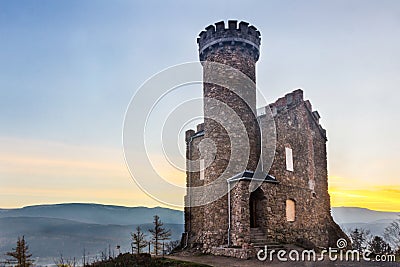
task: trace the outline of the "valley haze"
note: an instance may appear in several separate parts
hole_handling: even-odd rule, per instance
[[[130,241],[130,234],[139,224],[149,238],[148,229],[152,227],[153,216],[157,214],[164,223],[165,227],[172,230],[171,240],[180,240],[183,229],[184,220],[182,211],[159,207],[150,208],[144,207],[130,207],[94,204],[71,203],[69,204],[39,205],[13,209],[0,209],[0,261],[6,259],[4,255],[14,247],[18,236],[24,235],[27,241],[34,258],[38,260],[38,264],[53,264],[62,252],[64,257],[75,257],[80,261],[84,248],[92,259],[99,256],[101,252],[108,251],[109,246],[114,253],[118,253],[116,246],[121,245],[121,252],[131,251]],[[381,212],[362,208],[348,207],[334,207],[331,212],[335,220],[345,231],[355,227],[369,229],[373,235],[382,235],[384,230],[391,222],[399,217],[400,213],[396,212]]]

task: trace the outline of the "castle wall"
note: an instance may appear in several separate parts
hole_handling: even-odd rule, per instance
[[[255,82],[255,65],[259,55],[260,35],[256,28],[243,22],[229,21],[227,29],[223,22],[211,25],[201,32],[198,39],[200,60],[202,61],[204,80],[215,76],[229,82],[230,88],[206,82],[203,83],[204,101],[204,125],[198,126],[197,132],[190,130],[186,132],[187,178],[187,194],[185,198],[185,229],[188,247],[200,247],[203,252],[212,253],[230,253],[237,254],[235,248],[251,249],[251,224],[255,223],[266,234],[268,241],[273,242],[313,244],[320,247],[334,246],[339,238],[347,238],[340,228],[333,220],[330,213],[330,198],[328,192],[326,133],[319,123],[319,113],[312,110],[311,102],[303,100],[303,90],[295,90],[269,105],[272,111],[274,123],[270,123],[265,115],[257,118],[255,114],[256,106],[256,90],[254,82],[250,84],[243,83],[243,77],[228,70],[212,67],[210,62],[222,63],[237,69],[246,75],[251,81]],[[261,151],[264,160],[275,152],[274,160],[270,169],[264,171],[275,177],[278,182],[274,181],[263,182],[257,192],[257,201],[250,212],[250,198],[256,194],[249,191],[250,180],[241,179],[230,193],[230,207],[228,206],[227,179],[247,170],[256,171]],[[265,140],[261,140],[259,122],[262,131],[270,133],[270,127],[276,127],[276,148],[269,145],[268,134],[262,135]],[[191,164],[190,159],[198,161],[209,156],[212,160],[203,173],[198,171],[199,166]],[[223,196],[210,202],[192,206],[199,200],[212,199],[212,195]],[[195,201],[190,188],[204,188]],[[250,154],[244,165],[242,158],[232,157],[237,153]],[[215,104],[215,101],[222,103],[234,112],[235,116],[231,116],[228,111]],[[238,118],[245,128],[244,132],[240,131],[234,118]],[[235,250],[220,250],[229,243]],[[256,221],[251,222],[251,212],[257,215]],[[233,146],[232,137],[241,141]],[[248,253],[238,253],[245,258]],[[229,207],[232,214],[229,218]],[[268,166],[266,161],[263,166]]]
[[[326,137],[326,133],[319,123],[317,113],[313,112],[309,101],[304,101],[302,90],[296,90],[269,106],[273,109],[277,138],[275,157],[269,174],[275,177],[279,184],[263,182],[260,188],[264,196],[257,209],[259,226],[271,242],[296,243],[311,242],[315,245],[321,247],[334,246],[339,238],[347,238],[331,217],[330,208],[330,197],[328,193]],[[190,213],[191,227],[191,239],[192,245],[203,246],[204,251],[210,251],[212,247],[228,244],[228,199],[225,195],[216,203],[220,204],[193,208]],[[250,200],[249,181],[241,181],[231,190],[231,246],[248,248],[250,243]],[[197,136],[191,143],[192,149],[187,151],[191,159],[198,159],[200,155],[198,146],[205,136]],[[295,204],[295,221],[286,221],[286,200],[293,200]],[[200,180],[200,173],[191,173],[189,186],[202,186],[205,182]],[[293,157],[293,171],[288,171],[286,164],[286,148],[291,148]],[[260,116],[260,120],[264,131],[271,125],[266,122],[266,117]],[[218,229],[217,232],[211,233],[208,228],[210,225]],[[218,244],[210,243],[210,239],[217,240]],[[270,153],[264,149],[262,153]],[[190,135],[195,135],[193,130]]]
[[[265,194],[266,200],[263,205],[263,212],[261,216],[264,220],[261,227],[271,240],[287,243],[302,242],[302,240],[308,240],[319,246],[327,247],[329,242],[329,228],[337,228],[330,214],[330,197],[328,193],[326,141],[325,130],[318,124],[318,119],[312,112],[311,104],[303,99],[302,90],[297,90],[274,103],[270,106],[276,114],[274,118],[276,127],[277,139],[275,158],[269,173],[278,180],[279,184],[263,183],[261,187]],[[286,200],[294,200],[296,219],[292,222],[286,220]],[[286,161],[286,148],[291,148],[293,157],[293,171],[287,170]],[[333,236],[334,242],[341,236]]]
[[[203,139],[205,135],[198,135],[192,130],[186,131],[186,148],[187,166],[191,166],[191,168],[187,168],[186,175],[187,176],[186,183],[187,188],[195,187],[199,187],[204,185],[204,180],[201,179],[200,174],[200,164],[201,154],[199,148],[199,144]],[[204,230],[204,206],[197,206],[193,205],[193,199],[191,199],[192,196],[189,191],[188,191],[185,197],[185,232],[189,234],[187,242],[191,246],[201,246],[203,237]],[[189,163],[189,161],[194,161],[194,164]],[[198,126],[199,130],[203,127],[202,126]]]
[[[231,191],[231,234],[230,232],[231,240],[231,246],[238,247],[246,246],[246,244],[250,244],[250,223],[249,202],[250,194],[248,181],[239,181],[236,185]]]

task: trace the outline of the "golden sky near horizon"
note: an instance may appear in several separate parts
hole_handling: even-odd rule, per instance
[[[69,145],[58,143],[10,138],[0,138],[0,145],[3,149],[0,154],[0,198],[1,208],[15,208],[28,205],[78,202],[107,204],[129,206],[161,206],[172,207],[158,202],[142,192],[132,179],[125,164],[122,150]],[[377,179],[376,183],[363,181],[362,177],[344,177],[329,176],[329,189],[332,207],[342,206],[367,208],[374,210],[400,212],[400,184],[386,184],[384,179]],[[184,173],[170,169],[164,166],[164,177],[173,183],[183,185],[185,177]],[[175,195],[176,199],[183,200],[183,196]]]
[[[333,206],[358,206],[377,210],[400,211],[400,141],[400,129],[398,121],[400,116],[400,22],[399,17],[400,1],[367,1],[363,0],[343,1],[257,1],[243,6],[243,1],[202,1],[202,6],[213,6],[205,12],[199,12],[199,3],[192,1],[22,1],[2,0],[0,4],[0,169],[0,208],[20,207],[28,205],[67,202],[88,202],[132,206],[161,206],[165,205],[151,198],[134,183],[125,164],[121,138],[125,113],[130,100],[146,80],[167,67],[199,59],[197,37],[208,25],[223,20],[237,19],[249,22],[261,32],[261,50],[256,69],[257,85],[266,99],[265,105],[298,88],[304,88],[304,98],[309,99],[321,116],[321,123],[328,135],[328,157],[329,189]],[[171,114],[183,114],[177,106],[202,95],[202,88],[181,86],[179,93],[158,96],[156,108],[151,114],[135,113],[152,118],[147,136],[155,146],[161,133],[156,126],[162,125],[162,119]],[[167,181],[183,186],[185,173],[167,165],[160,152],[151,150],[151,154],[159,172]],[[183,193],[163,190],[153,183],[159,198],[173,199],[178,203],[183,203]],[[167,137],[180,137],[168,142],[173,145],[182,142],[185,138],[166,132]],[[147,100],[155,94],[155,90],[146,90],[141,100]],[[171,128],[180,128],[175,117],[170,116]],[[140,162],[133,167],[146,171]],[[132,137],[141,141],[138,131]],[[138,157],[146,157],[137,152]]]

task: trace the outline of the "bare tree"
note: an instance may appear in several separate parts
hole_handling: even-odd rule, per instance
[[[54,263],[59,267],[63,267],[67,265],[66,264],[62,253],[60,253],[60,257],[58,259],[54,259]]]
[[[60,253],[60,257],[59,258],[54,260],[54,263],[59,267],[76,267],[76,259],[75,257],[71,258],[64,258],[62,253]]]
[[[83,267],[85,267],[87,263],[86,260],[87,253],[86,255],[86,250],[84,247],[83,252]]]
[[[132,233],[131,232],[132,240],[132,254],[133,254],[135,250],[137,254],[139,254],[143,251],[141,250],[147,246],[147,241],[144,234],[139,226],[136,227],[136,232]]]
[[[384,234],[385,239],[394,246],[395,249],[400,251],[400,217],[394,221],[385,229]]]
[[[33,265],[33,263],[31,259],[32,255],[33,254],[29,254],[29,248],[23,236],[22,238],[18,237],[17,245],[15,249],[12,249],[14,250],[5,254],[15,259],[17,263],[16,267],[28,267]]]
[[[171,253],[175,248],[179,246],[180,242],[180,240],[173,240],[175,241],[171,241],[167,243],[166,244],[166,249],[167,253]]]
[[[353,248],[359,251],[359,252],[363,252],[367,247],[368,243],[368,239],[370,238],[370,231],[362,228],[358,229],[357,227],[356,229],[350,231],[350,237],[352,241]]]
[[[382,254],[390,254],[392,251],[391,247],[382,237],[378,236],[374,236],[368,243],[368,249],[374,253],[377,254],[381,255]]]
[[[171,235],[171,231],[169,229],[167,230],[161,226],[163,226],[163,224],[158,215],[155,215],[154,218],[153,222],[154,228],[148,230],[152,235],[152,242],[154,246],[154,251],[155,255],[158,255],[158,252],[160,249],[161,244],[160,241],[168,240],[169,239]]]
[[[101,255],[101,261],[103,261],[107,260],[107,249],[105,249],[103,253],[103,251],[100,251]]]

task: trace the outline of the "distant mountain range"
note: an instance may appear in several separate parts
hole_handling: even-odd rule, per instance
[[[101,252],[108,254],[109,247],[112,253],[118,253],[116,246],[121,246],[121,252],[131,251],[131,244],[130,234],[139,224],[149,237],[148,229],[152,227],[153,216],[157,214],[164,223],[164,226],[172,231],[171,240],[179,240],[184,229],[183,225],[184,221],[183,212],[166,208],[128,207],[93,204],[58,204],[54,205],[45,205],[31,206],[18,209],[0,209],[0,261],[5,258],[4,254],[15,246],[18,236],[24,235],[34,256],[38,258],[38,264],[45,264],[51,263],[62,253],[64,257],[75,257],[80,261],[84,249],[89,253],[92,260],[96,257],[100,258]],[[373,235],[382,235],[384,230],[391,222],[399,217],[400,213],[371,211],[367,209],[341,207],[332,209],[332,214],[335,220],[345,231],[358,227],[369,229]]]
[[[34,217],[53,218],[70,220],[85,223],[104,224],[102,225],[111,224],[123,225],[142,224],[152,222],[154,214],[157,214],[165,223],[182,224],[183,220],[183,215],[182,211],[158,207],[154,208],[142,207],[129,207],[94,204],[88,204],[74,203],[72,204],[65,204],[45,205],[29,206],[17,209],[0,209],[0,218],[11,217]]]
[[[38,258],[38,264],[46,264],[53,263],[62,253],[64,258],[75,257],[80,261],[84,249],[89,253],[92,260],[96,257],[100,258],[102,252],[108,254],[110,249],[116,255],[119,251],[115,248],[119,244],[121,252],[131,251],[131,234],[139,224],[149,239],[148,229],[152,227],[153,216],[158,215],[167,229],[171,229],[171,240],[179,240],[184,229],[183,224],[183,212],[166,208],[127,207],[92,204],[58,204],[56,205],[45,205],[31,206],[18,209],[0,209],[0,261],[5,258],[4,254],[9,251],[15,246],[18,236],[24,235],[30,248],[31,253]]]
[[[363,228],[371,231],[371,235],[383,236],[384,230],[392,222],[397,219],[400,219],[400,212],[387,212],[375,211],[364,208],[350,207],[337,207],[332,209],[332,215],[334,219],[341,227],[344,231],[348,233],[352,229],[359,228]]]

